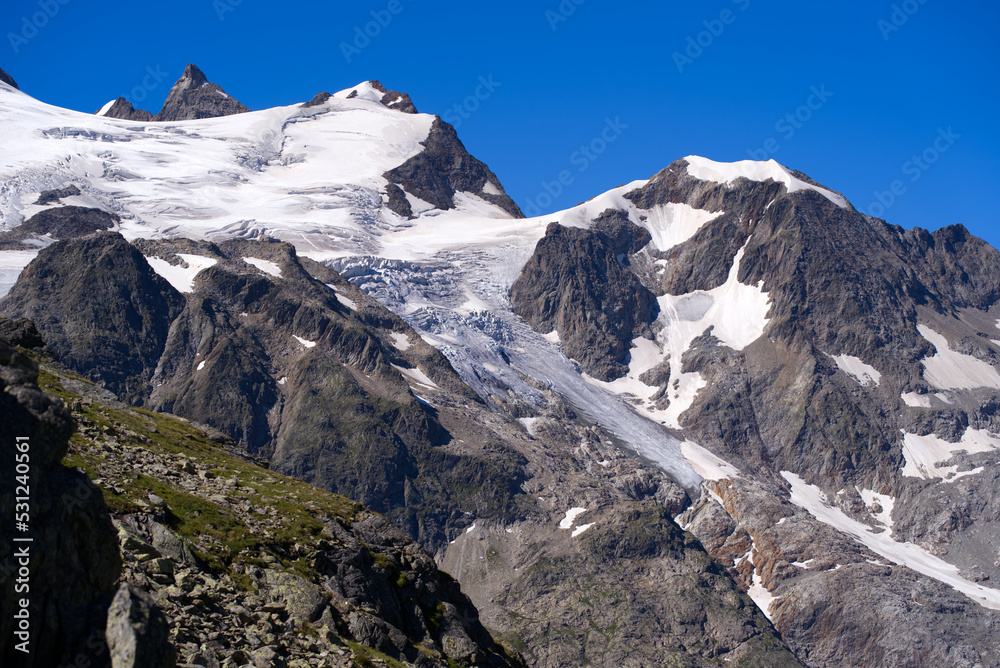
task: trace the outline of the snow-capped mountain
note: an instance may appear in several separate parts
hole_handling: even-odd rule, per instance
[[[298,256],[322,263],[401,318],[446,358],[458,377],[504,421],[520,420],[530,442],[560,441],[582,424],[659,468],[688,493],[692,501],[676,519],[742,584],[804,665],[998,665],[1000,609],[1000,485],[1000,254],[959,227],[909,232],[861,214],[841,195],[774,161],[721,163],[689,155],[650,178],[617,188],[565,211],[526,220],[491,171],[462,148],[454,129],[373,81],[298,105],[197,120],[136,121],[59,110],[0,83],[0,223],[9,240],[0,252],[4,293],[42,248],[67,235],[35,222],[31,234],[8,235],[41,214],[74,206],[113,216],[107,227],[138,247],[150,269],[181,294],[199,294],[221,280],[212,267],[240,267],[234,247],[170,247],[171,238],[209,242],[266,237],[291,243]],[[515,561],[538,563],[516,521],[484,516],[441,545],[437,557],[462,583],[491,623],[502,624],[505,593],[525,589]],[[140,372],[165,385],[158,398],[190,385],[193,371],[171,376],[160,357]],[[0,307],[5,316],[30,303],[45,312],[39,293],[27,283]],[[441,381],[405,365],[409,385],[425,404]],[[275,259],[248,255],[243,259],[276,281],[286,280]],[[600,479],[611,460],[590,460],[576,452],[591,477]],[[537,504],[546,502],[526,481],[521,489]],[[537,450],[528,468],[552,466]],[[282,393],[263,370],[258,385]],[[584,516],[586,536],[603,529]]]

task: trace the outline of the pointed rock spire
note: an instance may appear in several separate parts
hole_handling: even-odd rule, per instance
[[[153,121],[172,121],[211,118],[249,112],[249,109],[231,97],[219,86],[208,81],[206,76],[196,65],[188,64],[182,76],[173,86],[161,111],[153,117]]]

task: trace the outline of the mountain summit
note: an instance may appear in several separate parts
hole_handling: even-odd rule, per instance
[[[156,115],[144,110],[134,108],[132,104],[122,96],[109,102],[95,114],[99,116],[144,122],[153,121],[157,122],[213,118],[250,112],[247,107],[231,97],[218,85],[209,81],[204,73],[195,64],[188,64],[182,76],[171,89],[162,109]]]
[[[182,76],[172,88],[163,107],[153,120],[158,121],[171,121],[210,118],[246,113],[249,109],[231,97],[217,84],[209,82],[205,74],[195,65],[188,64]]]

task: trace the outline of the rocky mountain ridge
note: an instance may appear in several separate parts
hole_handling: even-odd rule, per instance
[[[241,122],[215,119],[163,142],[156,134],[103,120],[65,114],[38,130],[32,100],[9,90],[0,107],[5,124],[37,139],[7,178],[0,214],[11,233],[36,214],[44,192],[73,185],[82,195],[57,199],[119,216],[110,232],[52,243],[48,233],[85,234],[88,226],[35,220],[0,257],[26,271],[0,308],[9,315],[31,314],[59,356],[128,399],[210,423],[286,472],[362,498],[428,547],[460,581],[488,625],[522,650],[532,665],[748,662],[769,665],[797,660],[808,666],[996,666],[998,507],[998,254],[957,225],[934,233],[903,230],[858,213],[842,195],[772,161],[725,164],[690,156],[654,175],[550,216],[524,220],[487,167],[467,154],[453,130],[438,119],[386,106],[399,99],[370,82],[293,108],[253,112],[254,127],[274,130],[266,141]],[[87,347],[95,340],[122,347],[109,366]],[[159,173],[163,159],[186,170],[172,179]],[[92,296],[72,287],[81,276],[99,288]],[[82,174],[74,165],[99,160],[101,167]],[[295,244],[254,241],[264,233]],[[774,622],[755,613],[739,588]]]
[[[662,535],[664,521],[684,507],[684,493],[663,476],[620,453],[600,431],[560,426],[532,437],[511,419],[492,414],[455,374],[446,360],[396,317],[326,267],[298,259],[289,245],[267,241],[235,241],[217,245],[180,240],[128,244],[114,233],[105,232],[53,244],[41,252],[3,303],[4,313],[36,314],[55,354],[74,369],[139,402],[205,422],[269,460],[272,469],[369,500],[476,585],[476,599],[495,630],[539,665],[552,666],[585,659],[641,665],[669,656],[697,666],[719,657],[797,665],[749,600],[692,540],[674,529]],[[611,559],[620,573],[635,573],[635,582],[602,583],[603,598],[611,602],[599,650],[586,633],[601,611],[588,600],[572,603],[579,611],[569,620],[548,606],[539,608],[534,577],[568,579],[549,582],[553,597],[563,602],[576,581],[597,578]],[[584,501],[598,509],[602,533],[633,518],[649,518],[629,531],[634,550],[623,552],[613,537],[579,539],[558,527],[566,507]],[[653,589],[658,600],[688,600],[686,613],[669,625],[642,626],[625,601]],[[93,276],[83,283],[108,286],[124,309],[121,316],[105,311],[98,322],[88,317],[110,298],[101,292],[67,295],[58,289],[86,266]],[[648,582],[638,575],[653,563],[684,578],[683,589]],[[575,445],[583,436],[602,452],[603,464],[576,465]],[[506,544],[491,551],[486,575],[470,542],[502,535]],[[127,331],[145,333],[107,359],[80,355],[105,349]],[[180,285],[184,266],[198,268],[181,293],[159,276],[164,273]],[[551,639],[538,635],[540,621],[561,629]],[[279,403],[253,404],[269,386]],[[535,564],[528,573],[519,574],[519,564]],[[113,478],[103,463],[99,479]],[[172,319],[166,330],[155,323]],[[563,455],[548,451],[558,443]],[[147,358],[146,349],[163,349]]]

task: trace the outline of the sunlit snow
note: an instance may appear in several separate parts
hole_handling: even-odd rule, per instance
[[[411,345],[407,335],[401,333],[393,332],[390,335],[392,340],[393,346],[399,350],[405,352],[410,349]]]
[[[577,517],[587,512],[587,509],[582,507],[573,507],[567,511],[565,516],[559,523],[559,529],[572,529]]]
[[[192,293],[194,289],[194,280],[201,271],[217,264],[217,259],[191,254],[177,254],[188,266],[184,267],[172,264],[163,259],[156,257],[147,257],[146,261],[155,272],[166,280],[177,290],[182,293]]]
[[[797,475],[784,470],[781,474],[791,487],[791,502],[807,511],[818,520],[854,538],[876,553],[896,564],[903,565],[943,583],[959,591],[986,608],[1000,610],[1000,590],[984,587],[959,576],[959,569],[913,544],[894,542],[887,532],[876,534],[867,526],[849,517],[838,508],[832,506],[819,488],[808,484]]]
[[[805,190],[814,190],[842,208],[849,209],[850,205],[843,197],[826,189],[812,185],[793,176],[789,170],[772,159],[765,162],[747,160],[730,163],[717,162],[697,156],[689,156],[685,159],[688,163],[688,173],[700,180],[729,184],[742,177],[749,180],[762,182],[770,180],[785,184],[789,193]]]
[[[281,277],[281,268],[274,262],[252,257],[243,257],[243,261],[274,277]]]
[[[987,452],[1000,449],[1000,437],[987,431],[968,428],[965,432],[961,441],[954,443],[948,442],[932,434],[924,436],[904,432],[903,452],[905,460],[901,475],[925,479],[941,479],[949,483],[963,476],[976,473],[977,471],[959,473],[957,465],[943,467],[937,465],[951,459],[956,452],[965,451],[971,454]]]
[[[946,337],[925,325],[919,325],[918,330],[922,336],[936,347],[938,354],[923,360],[925,380],[935,388],[945,390],[984,388],[1000,389],[1000,374],[995,367],[972,356],[953,351],[950,347]]]
[[[317,344],[316,342],[305,339],[296,335],[292,336],[302,345],[307,348],[314,348]]]
[[[878,386],[881,381],[881,373],[871,366],[865,363],[860,359],[856,357],[848,355],[841,355],[839,356],[831,356],[835,361],[838,367],[843,371],[854,378],[857,382],[863,386],[871,384]]]

